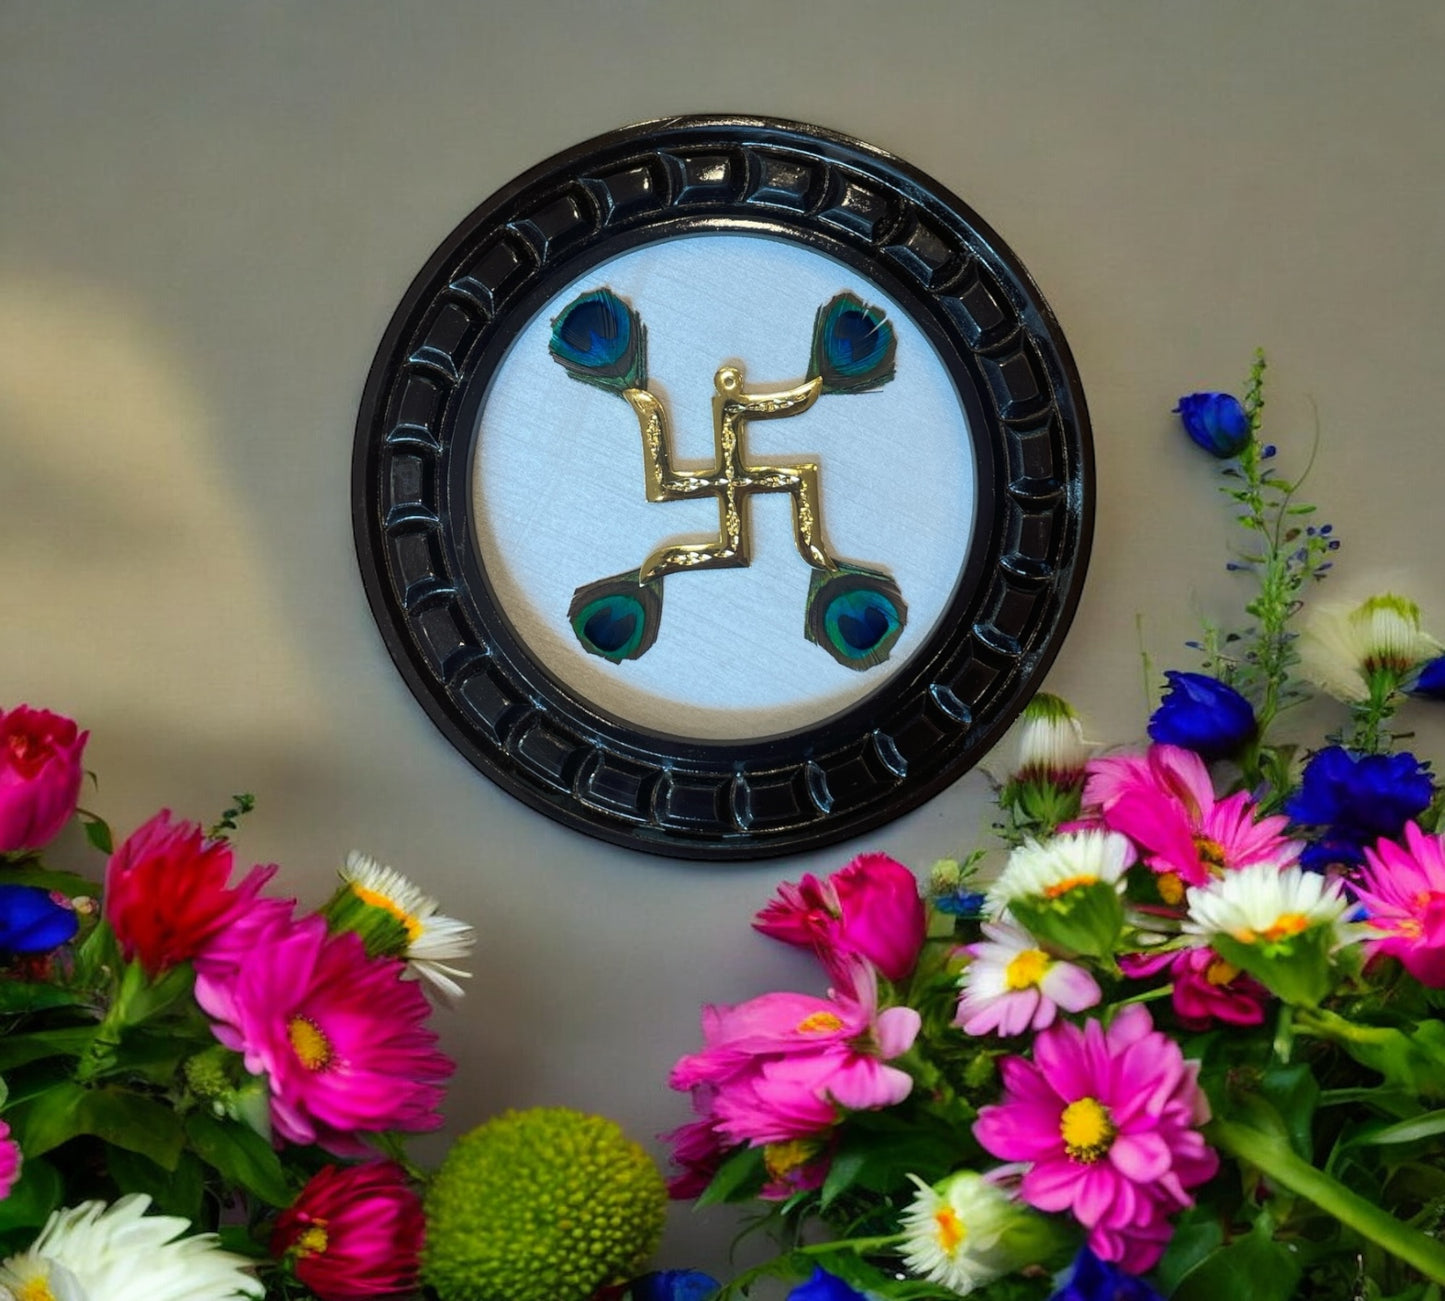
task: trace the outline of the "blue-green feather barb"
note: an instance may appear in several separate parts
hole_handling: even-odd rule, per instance
[[[627,303],[606,286],[582,294],[566,306],[553,320],[549,351],[572,377],[619,394],[630,388],[646,388],[645,330],[639,317]]]

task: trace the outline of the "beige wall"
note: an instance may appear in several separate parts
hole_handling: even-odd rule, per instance
[[[472,997],[443,1027],[460,1065],[450,1124],[459,1130],[510,1104],[563,1103],[612,1114],[643,1138],[686,1118],[664,1081],[669,1062],[696,1043],[696,1006],[813,981],[809,966],[751,933],[746,922],[777,882],[879,848],[919,866],[970,843],[988,819],[979,775],[855,846],[754,866],[721,868],[666,862],[591,842],[526,811],[477,775],[435,731],[393,670],[365,604],[352,551],[348,494],[352,428],[364,376],[390,311],[432,248],[476,203],[529,164],[603,129],[678,111],[739,111],[819,122],[901,154],[964,197],[1023,257],[1061,319],[1082,373],[1096,431],[1100,525],[1084,603],[1049,684],[1085,710],[1094,736],[1125,740],[1143,729],[1137,611],[1156,663],[1181,663],[1196,608],[1228,619],[1239,587],[1219,563],[1223,513],[1201,461],[1172,431],[1169,409],[1181,391],[1237,386],[1258,343],[1272,358],[1269,430],[1297,469],[1318,423],[1322,441],[1311,489],[1346,541],[1340,567],[1360,586],[1389,571],[1445,633],[1445,578],[1438,557],[1445,282],[1445,9],[1434,3],[560,3],[77,3],[2,0],[0,26],[0,705],[27,701],[74,713],[92,729],[93,805],[125,831],[162,804],[207,820],[242,788],[261,799],[241,844],[315,902],[347,848],[360,846],[410,872],[481,929]],[[722,1268],[729,1215],[677,1216],[664,1263]]]

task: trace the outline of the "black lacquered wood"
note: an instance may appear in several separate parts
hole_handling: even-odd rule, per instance
[[[742,117],[682,117],[641,124],[588,141],[531,169],[473,211],[433,255],[405,295],[376,354],[358,417],[352,480],[355,540],[366,591],[391,656],[432,720],[477,768],[527,804],[585,833],[654,853],[685,858],[744,859],[795,852],[858,835],[918,805],[968,770],[995,742],[1030,697],[1056,653],[1080,595],[1092,532],[1093,473],[1090,431],[1080,381],[1058,324],[1027,272],[998,236],[955,196],[899,159],[841,135],[797,124]],[[966,566],[944,619],[898,673],[847,711],[801,731],[726,743],[657,734],[607,715],[555,679],[516,636],[490,588],[470,517],[477,423],[488,385],[510,342],[554,292],[600,262],[650,242],[709,232],[746,233],[797,242],[844,261],[900,303],[937,348],[969,420],[978,488],[972,536],[958,540]]]

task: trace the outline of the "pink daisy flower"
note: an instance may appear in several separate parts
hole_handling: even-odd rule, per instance
[[[424,1024],[431,1010],[419,984],[403,979],[404,963],[395,959],[368,959],[361,938],[350,931],[329,936],[324,919],[313,915],[263,939],[240,967],[223,976],[197,975],[196,999],[215,1022],[213,1032],[224,1045],[243,1054],[247,1070],[270,1080],[272,1125],[281,1137],[300,1144],[317,1143],[342,1155],[357,1151],[357,1132],[431,1130],[441,1126],[440,1104],[454,1064],[436,1049],[436,1036]]]
[[[996,1034],[1005,1037],[1041,1030],[1052,1024],[1059,1009],[1075,1013],[1099,1003],[1101,992],[1097,983],[1085,969],[1052,956],[1044,950],[1021,928],[1000,922],[983,924],[986,940],[965,947],[972,960],[960,979],[961,994],[953,1023],[970,1035]]]
[[[1289,819],[1278,815],[1255,819],[1254,803],[1245,791],[1217,801],[1205,762],[1194,752],[1175,746],[1156,743],[1143,755],[1111,756],[1090,761],[1083,803],[1098,810],[1105,825],[1127,836],[1144,851],[1146,864],[1161,877],[1161,895],[1171,904],[1182,902],[1185,886],[1202,886],[1225,872],[1264,862],[1282,868],[1296,862],[1302,846],[1282,835]]]
[[[1170,1234],[1167,1217],[1193,1204],[1189,1189],[1212,1177],[1219,1165],[1216,1153],[1205,1144],[1198,1127],[1209,1119],[1208,1103],[1197,1082],[1198,1062],[1186,1062],[1178,1045],[1153,1027],[1147,1010],[1137,1004],[1121,1009],[1108,1029],[1092,1018],[1081,1028],[1062,1022],[1040,1033],[1034,1041],[1033,1062],[1010,1056],[999,1063],[1006,1092],[1002,1103],[983,1108],[973,1130],[985,1150],[1006,1161],[1028,1163],[1018,1190],[1023,1201],[1045,1212],[1069,1211],[1088,1231],[1088,1246],[1103,1259],[1118,1262],[1128,1273],[1142,1273],[1156,1263]]]
[[[1445,988],[1445,846],[1440,837],[1428,835],[1413,821],[1404,826],[1405,847],[1382,838],[1373,849],[1364,849],[1365,859],[1356,893],[1367,912],[1367,925],[1382,936],[1370,942],[1373,950],[1397,958],[1411,975],[1429,988]]]
[[[1171,1000],[1180,1025],[1190,1031],[1203,1031],[1217,1022],[1234,1025],[1257,1025],[1263,1022],[1265,1009],[1273,995],[1258,980],[1229,963],[1211,948],[1202,946],[1170,950],[1164,953],[1141,953],[1121,955],[1119,965],[1124,974],[1132,978],[1148,978],[1167,970],[1172,984]]]
[[[22,1164],[22,1156],[20,1148],[11,1136],[10,1128],[4,1121],[0,1121],[0,1200],[8,1197],[20,1175]]]

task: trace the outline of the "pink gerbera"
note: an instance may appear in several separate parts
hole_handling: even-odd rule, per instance
[[[1445,846],[1440,837],[1427,834],[1411,821],[1404,826],[1405,847],[1383,838],[1373,849],[1365,849],[1366,866],[1361,871],[1356,895],[1367,911],[1367,925],[1382,936],[1371,943],[1374,950],[1397,958],[1418,981],[1430,988],[1445,988]]]
[[[1169,903],[1182,902],[1184,886],[1202,886],[1225,872],[1264,862],[1282,868],[1297,860],[1302,846],[1281,834],[1289,821],[1284,816],[1255,817],[1255,803],[1245,791],[1217,801],[1205,762],[1195,752],[1171,745],[1155,744],[1143,755],[1111,756],[1090,761],[1084,795],[1085,806],[1096,808],[1107,826],[1126,835],[1145,851],[1145,863],[1161,877],[1161,893]]]
[[[436,1049],[436,1035],[423,1025],[431,1009],[418,984],[404,979],[401,960],[367,958],[362,940],[351,931],[329,936],[324,919],[312,915],[257,945],[244,965],[221,976],[198,975],[196,999],[216,1023],[212,1030],[224,1045],[244,1055],[247,1071],[270,1079],[272,1123],[280,1136],[297,1143],[316,1143],[343,1154],[355,1152],[357,1132],[432,1130],[443,1122],[438,1109],[454,1064]]]
[[[1019,1187],[1022,1200],[1046,1212],[1070,1211],[1089,1232],[1088,1245],[1102,1259],[1119,1262],[1128,1273],[1141,1274],[1156,1263],[1169,1236],[1167,1217],[1193,1203],[1188,1190],[1210,1178],[1218,1168],[1218,1156],[1204,1142],[1198,1127],[1209,1119],[1208,1103],[1197,1082],[1198,1062],[1186,1062],[1177,1043],[1155,1030],[1145,1008],[1134,1004],[1119,1011],[1108,1029],[1092,1018],[1082,1028],[1060,1022],[1035,1038],[1032,1062],[1012,1056],[999,1063],[1006,1092],[1003,1102],[983,1108],[973,1130],[984,1149],[1004,1160],[1028,1163]]]

